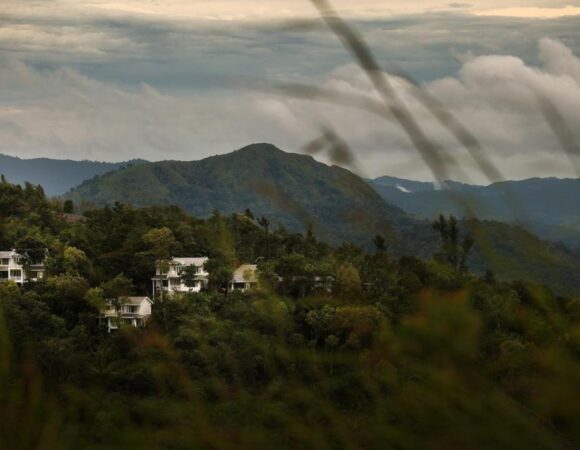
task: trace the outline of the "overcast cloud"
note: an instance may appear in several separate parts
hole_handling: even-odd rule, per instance
[[[271,82],[284,81],[298,82],[373,95],[369,84],[334,37],[314,20],[305,23],[302,18],[313,15],[311,7],[295,8],[297,2],[271,1],[266,8],[263,2],[201,2],[192,10],[189,2],[107,2],[96,0],[80,4],[65,0],[37,2],[31,0],[9,3],[0,15],[0,152],[25,157],[43,156],[75,159],[122,160],[131,158],[160,159],[195,159],[232,150],[252,142],[271,142],[293,152],[318,135],[320,126],[332,125],[356,151],[363,176],[387,174],[426,179],[431,177],[398,127],[356,110],[325,106],[230,86],[231,78],[238,76]],[[574,131],[580,128],[580,20],[569,1],[443,3],[432,1],[390,2],[387,9],[382,1],[359,1],[355,10],[345,1],[338,5],[367,39],[385,67],[403,69],[458,115],[480,140],[508,177],[551,176],[574,176],[573,166],[561,153],[557,140],[540,113],[535,92],[550,97]],[[401,81],[394,83],[430,135],[462,163],[463,171],[454,172],[456,179],[483,181],[462,149],[410,96]],[[265,20],[275,16],[289,20]],[[532,19],[541,13],[545,19]]]

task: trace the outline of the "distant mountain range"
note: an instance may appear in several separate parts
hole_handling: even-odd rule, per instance
[[[397,201],[400,207],[384,200],[376,191],[378,181],[368,183],[346,169],[321,163],[308,156],[286,153],[269,144],[255,144],[229,154],[216,156],[193,162],[167,161],[135,165],[97,177],[84,183],[67,193],[66,197],[78,203],[109,204],[118,201],[139,206],[175,204],[196,215],[206,217],[216,209],[223,213],[241,212],[248,208],[257,216],[265,216],[274,223],[302,232],[311,224],[318,236],[334,244],[348,241],[369,247],[376,233],[386,235],[392,255],[430,256],[437,250],[438,238],[428,220],[415,218],[403,211],[404,203]],[[500,279],[529,279],[543,282],[562,289],[580,291],[580,256],[566,249],[544,241],[522,228],[493,221],[464,222],[462,228],[467,231],[486,235],[471,257],[471,267],[480,272],[492,268]],[[398,180],[394,189],[407,196],[413,191],[438,192],[427,184]],[[390,188],[384,179],[384,189]]]
[[[216,210],[226,214],[250,209],[256,217],[266,216],[273,224],[304,232],[310,225],[319,237],[335,245],[346,241],[369,247],[374,236],[379,233],[386,236],[392,256],[410,255],[429,257],[436,251],[439,240],[428,220],[443,212],[461,216],[461,211],[434,184],[386,177],[365,181],[344,168],[322,164],[309,156],[287,153],[269,144],[254,144],[231,153],[190,162],[174,161],[150,162],[138,161],[117,164],[48,160],[22,160],[4,157],[0,161],[0,173],[7,173],[9,180],[19,182],[26,180],[43,185],[49,194],[59,194],[67,187],[79,184],[63,195],[79,205],[108,205],[117,201],[137,206],[176,205],[197,216],[206,217]],[[578,180],[534,179],[484,187],[450,182],[451,187],[478,204],[478,217],[489,220],[464,222],[461,227],[467,232],[483,234],[486,238],[474,250],[470,268],[480,272],[491,268],[500,279],[527,279],[544,282],[563,292],[580,292],[580,252],[540,239],[536,235],[566,242],[571,247],[580,240],[578,217],[580,213]],[[513,199],[528,220],[526,229],[503,222],[513,222],[516,218],[511,211]],[[510,200],[505,207],[505,185],[509,186]]]
[[[44,158],[26,159],[0,154],[0,174],[4,175],[8,181],[17,184],[28,182],[41,185],[49,196],[56,196],[61,195],[86,180],[98,175],[125,167],[129,165],[143,163],[142,159],[117,163],[86,161],[60,160]]]
[[[448,182],[447,186],[451,191],[461,194],[461,199],[472,205],[479,218],[510,223],[521,223],[542,238],[562,242],[571,247],[580,248],[580,179],[533,178],[526,180],[495,183],[488,186],[469,185],[455,182]],[[400,207],[417,218],[432,219],[441,213],[454,215],[461,218],[464,214],[464,210],[446,191],[439,189],[432,183],[420,182],[385,176],[370,181],[371,185],[377,190],[386,201]]]

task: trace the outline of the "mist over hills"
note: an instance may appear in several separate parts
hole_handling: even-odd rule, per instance
[[[93,177],[131,165],[145,162],[141,160],[135,160],[117,163],[90,161],[63,160],[43,158],[26,159],[0,154],[0,174],[4,175],[9,182],[17,184],[28,182],[41,185],[49,196],[56,196],[61,195],[84,181]]]
[[[571,247],[580,248],[580,179],[533,178],[520,181],[506,181],[484,186],[471,185],[453,182],[447,184],[450,189],[460,193],[475,209],[479,218],[487,220],[494,220],[507,223],[523,223],[532,231],[542,238],[554,241],[560,241]],[[419,182],[384,176],[370,181],[371,185],[377,190],[386,201],[400,207],[417,218],[432,219],[442,213],[462,217],[463,213],[459,205],[452,200],[446,192],[436,188],[433,183]]]

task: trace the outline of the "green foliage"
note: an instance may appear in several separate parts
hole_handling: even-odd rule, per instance
[[[348,242],[335,249],[319,241],[311,233],[297,234],[246,214],[224,215],[215,212],[207,221],[193,218],[174,207],[135,208],[119,204],[87,211],[83,222],[69,224],[61,216],[62,205],[48,203],[34,188],[18,188],[5,184],[0,189],[17,199],[29,197],[39,210],[27,206],[0,212],[3,223],[15,224],[19,232],[0,235],[9,246],[30,236],[49,248],[49,276],[41,282],[21,288],[12,283],[0,283],[0,448],[15,449],[216,449],[297,448],[328,449],[448,449],[560,449],[580,446],[580,383],[580,299],[558,296],[544,286],[522,281],[506,283],[498,277],[481,277],[464,269],[460,225],[447,220],[442,250],[436,258],[424,260],[409,256],[397,258],[378,237],[372,254]],[[156,259],[168,257],[176,250],[185,255],[207,254],[212,290],[196,294],[175,294],[156,301],[151,321],[145,329],[123,328],[110,336],[98,323],[98,310],[108,301],[147,291]],[[263,288],[249,293],[222,293],[236,264],[257,261]],[[330,289],[318,288],[320,280],[330,281]],[[477,224],[471,224],[470,234],[477,235]]]
[[[234,268],[231,262],[225,257],[221,255],[216,255],[207,261],[204,266],[205,270],[209,273],[209,288],[215,291],[222,291],[226,290],[233,274]]]
[[[383,202],[379,195],[364,181],[347,170],[335,166],[331,167],[317,162],[311,157],[286,153],[269,144],[255,144],[229,154],[192,162],[163,162],[135,165],[85,182],[66,195],[77,203],[85,201],[100,205],[113,204],[117,201],[142,206],[176,204],[188,212],[203,217],[209,217],[216,209],[225,214],[239,213],[250,207],[252,212],[243,216],[249,220],[264,216],[268,221],[295,231],[305,231],[311,223],[317,235],[323,236],[335,244],[347,239],[365,245],[369,243],[368,237],[380,233],[390,237],[394,236],[393,224],[407,221],[402,211]]]

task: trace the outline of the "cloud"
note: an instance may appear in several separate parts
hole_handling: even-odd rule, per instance
[[[482,9],[476,12],[476,14],[488,16],[495,16],[516,17],[531,18],[544,19],[569,16],[575,16],[580,15],[580,7],[569,5],[553,8],[543,6],[541,7],[533,7],[529,6],[523,7],[503,7],[496,9]]]
[[[41,70],[14,60],[0,72],[0,91],[5,93],[0,110],[0,151],[26,156],[39,155],[116,160],[137,157],[153,159],[195,159],[213,154],[227,152],[251,142],[269,141],[294,152],[317,134],[319,125],[331,124],[354,148],[365,175],[390,174],[429,179],[429,174],[404,135],[397,126],[357,110],[333,107],[277,96],[239,91],[224,91],[177,95],[164,93],[146,84],[134,89],[98,81],[71,69]],[[538,45],[542,66],[533,68],[514,56],[492,55],[473,57],[465,61],[457,77],[447,77],[424,84],[426,89],[445,104],[482,141],[491,156],[510,177],[538,175],[570,175],[570,165],[561,155],[556,139],[540,113],[534,92],[540,92],[552,99],[574,130],[580,123],[580,93],[579,60],[560,42],[544,38]],[[394,80],[396,88],[427,132],[462,163],[464,170],[473,181],[482,181],[464,151],[410,94],[403,80]],[[346,65],[330,73],[323,86],[351,93],[372,95],[372,89],[363,73],[353,65]],[[466,179],[460,171],[455,178]],[[402,170],[406,163],[412,170]]]
[[[228,92],[212,92],[204,94],[167,95],[145,84],[137,88],[129,88],[95,80],[73,69],[39,70],[18,61],[13,61],[0,71],[0,91],[8,93],[3,95],[0,110],[0,151],[21,156],[36,156],[67,157],[75,159],[121,160],[134,157],[153,159],[195,159],[213,154],[226,152],[256,140],[276,142],[277,138],[296,131],[292,126],[292,116],[285,115],[283,107],[262,96],[238,92],[234,97]]]
[[[527,65],[521,58],[507,55],[489,55],[466,58],[457,77],[447,77],[423,84],[425,89],[444,104],[481,141],[490,157],[507,177],[551,176],[578,176],[560,148],[557,138],[541,112],[539,98],[548,98],[557,108],[575,134],[576,142],[580,142],[578,131],[580,123],[580,97],[579,58],[560,42],[545,38],[539,42],[539,59],[545,62],[540,67]],[[325,108],[322,116],[338,130],[358,154],[367,173],[417,177],[428,179],[431,175],[403,132],[396,125],[354,110],[340,110],[336,108]],[[442,145],[448,155],[458,162],[460,166],[451,166],[451,177],[460,180],[482,182],[486,180],[464,149],[411,94],[406,83],[399,79],[392,79],[394,87],[430,138]],[[364,73],[352,64],[335,71],[326,83],[326,87],[350,93],[375,95]],[[297,109],[296,116],[309,117],[309,110]],[[576,167],[580,167],[580,158],[575,158]]]
[[[332,124],[355,149],[365,175],[389,174],[429,179],[429,174],[398,127],[364,113],[248,91],[240,88],[224,89],[226,79],[238,76],[274,82],[283,81],[299,82],[370,94],[370,85],[335,38],[320,26],[296,32],[285,22],[230,21],[223,18],[187,18],[156,8],[156,2],[107,2],[96,0],[81,3],[60,0],[35,3],[35,8],[27,8],[28,0],[0,15],[0,152],[19,155],[122,160],[135,157],[151,159],[195,159],[232,150],[252,142],[269,141],[294,152],[318,134],[321,125]],[[580,45],[577,18],[569,17],[537,21],[499,17],[478,17],[462,13],[433,13],[353,21],[387,69],[404,69],[458,114],[506,169],[508,176],[570,175],[570,167],[561,158],[555,138],[539,112],[531,89],[539,89],[554,100],[574,128],[578,128],[578,81]],[[395,84],[428,132],[461,162],[469,176],[476,177],[472,162],[449,136],[409,94],[401,81]],[[137,7],[154,12],[132,10]]]

